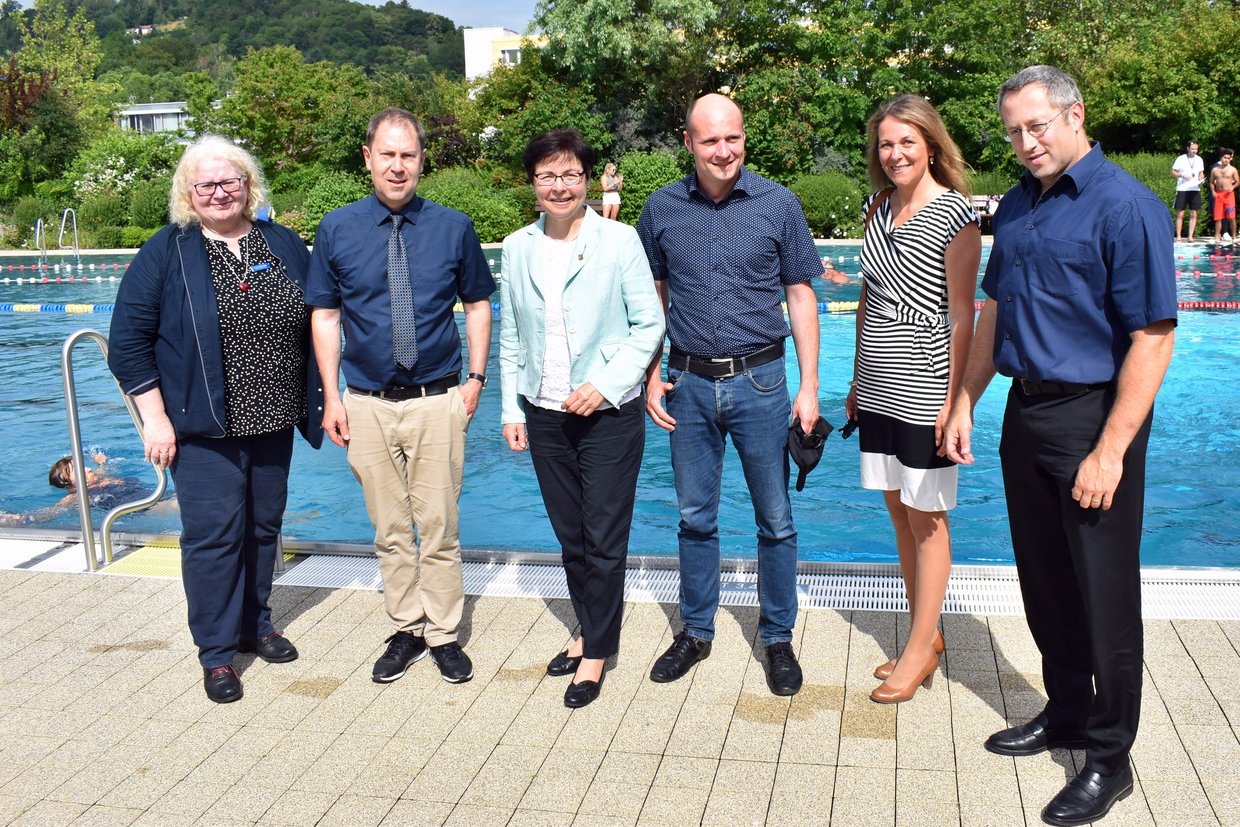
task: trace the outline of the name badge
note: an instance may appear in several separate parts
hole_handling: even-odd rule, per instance
[[[270,269],[271,265],[269,262],[263,262],[252,265],[249,270],[254,273],[264,271]]]

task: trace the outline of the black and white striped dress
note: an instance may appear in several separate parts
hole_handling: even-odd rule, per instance
[[[934,422],[947,397],[950,337],[945,251],[958,232],[977,217],[967,198],[952,190],[937,197],[895,229],[889,200],[878,208],[865,231],[861,260],[866,293],[865,315],[856,355],[856,390],[861,439],[861,479],[863,488],[900,491],[902,504],[920,511],[944,511],[956,506],[957,468],[952,461],[936,456]]]

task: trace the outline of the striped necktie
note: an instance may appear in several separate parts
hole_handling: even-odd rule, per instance
[[[388,241],[388,285],[392,319],[393,353],[398,366],[410,370],[418,359],[414,302],[406,249],[400,229],[405,217],[399,214],[391,214],[391,230]]]

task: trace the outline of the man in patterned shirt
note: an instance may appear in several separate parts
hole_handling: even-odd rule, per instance
[[[695,159],[695,173],[652,194],[637,224],[663,302],[671,341],[667,381],[661,379],[657,358],[648,371],[647,410],[654,423],[668,431],[680,514],[679,542],[681,631],[650,672],[653,682],[676,681],[710,653],[719,598],[720,556],[718,513],[725,443],[731,435],[744,470],[758,529],[759,636],[766,649],[767,684],[776,695],[794,695],[802,685],[802,673],[790,643],[797,610],[796,576],[797,544],[788,491],[787,427],[794,416],[808,434],[819,417],[817,372],[819,335],[816,299],[810,280],[824,272],[798,199],[785,188],[744,168],[745,134],[740,108],[727,97],[712,93],[696,100],[687,111],[684,143]],[[789,401],[783,347],[790,332],[795,344],[801,381],[794,401]],[[780,305],[786,295],[788,322]]]

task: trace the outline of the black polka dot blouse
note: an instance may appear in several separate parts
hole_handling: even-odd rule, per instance
[[[250,436],[275,432],[296,425],[306,414],[305,380],[309,315],[301,289],[287,276],[282,262],[274,256],[256,227],[240,240],[240,261],[221,240],[205,239],[217,300],[225,376],[226,428],[227,436]]]

